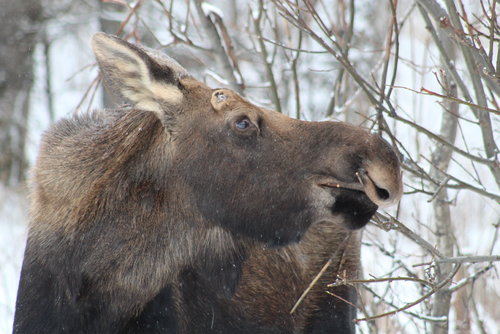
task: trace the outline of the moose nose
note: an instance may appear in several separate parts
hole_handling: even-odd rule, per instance
[[[398,202],[402,193],[402,185],[400,173],[397,175],[387,173],[386,169],[380,168],[376,166],[371,166],[368,170],[362,169],[355,173],[363,187],[365,193],[370,199],[374,203],[381,207],[386,207]]]

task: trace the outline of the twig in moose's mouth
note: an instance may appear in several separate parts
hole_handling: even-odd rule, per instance
[[[360,183],[348,182],[344,182],[337,180],[331,181],[333,182],[327,182],[321,183],[318,185],[330,188],[347,189],[349,190],[364,191],[364,185],[360,176],[358,172],[356,172],[356,177],[358,178],[359,182]]]
[[[363,191],[364,189],[364,187],[363,186],[359,184],[349,183],[336,182],[334,183],[321,183],[320,186],[322,186],[330,188],[347,189],[350,190]]]
[[[361,185],[365,185],[364,184],[362,177],[361,178],[360,173],[358,170],[355,174],[357,178]]]
[[[354,173],[359,183],[355,182],[344,182],[333,178],[333,180],[329,182],[325,182],[318,184],[321,186],[331,188],[344,189],[364,192],[365,190],[365,184],[361,175],[361,173],[366,174],[366,173],[367,172],[362,169]]]

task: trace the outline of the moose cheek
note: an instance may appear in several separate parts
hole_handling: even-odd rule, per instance
[[[257,188],[241,186],[250,182],[230,182],[227,178],[219,183],[219,187],[205,187],[200,184],[194,189],[204,189],[204,191],[195,193],[195,201],[202,215],[210,221],[223,227],[236,234],[244,235],[272,246],[280,246],[299,241],[311,222],[313,215],[305,200],[299,196],[292,196],[299,191],[294,188],[291,194],[276,190],[279,187],[268,187]],[[227,193],[239,186],[235,192],[239,195],[228,198]],[[268,185],[271,182],[263,182]]]
[[[275,232],[274,237],[271,241],[268,242],[268,246],[273,247],[279,247],[287,245],[291,243],[295,243],[299,242],[302,238],[305,232],[304,230],[296,229],[285,229],[281,228],[283,229],[279,229]]]

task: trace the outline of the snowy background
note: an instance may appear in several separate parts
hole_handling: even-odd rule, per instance
[[[53,39],[50,53],[52,90],[56,119],[73,114],[87,89],[97,74],[89,44],[91,35],[100,29],[99,15],[104,15],[96,5],[89,5],[51,20],[46,27]],[[26,185],[9,188],[0,185],[0,333],[11,333],[18,278],[25,244],[28,206]],[[466,190],[455,190],[450,194],[453,201],[452,218],[461,255],[477,255],[500,254],[500,246],[496,238],[494,225],[499,223],[500,208],[497,202]],[[441,90],[434,73],[439,70],[439,56],[422,21],[417,14],[412,14],[400,34],[400,60],[395,86],[418,90],[422,87],[437,92]],[[364,277],[383,277],[388,274],[396,276],[405,274],[397,264],[402,262],[410,266],[433,261],[417,244],[394,231],[385,232],[371,224],[366,229],[362,255]],[[338,110],[330,117],[321,113],[330,98],[330,91],[321,88],[323,82],[328,82],[329,72],[337,70],[331,62],[331,56],[320,54],[303,54],[299,73],[304,77],[301,95],[303,108],[301,118],[315,120],[329,118],[367,124],[354,115],[347,113],[345,109]],[[471,332],[480,333],[475,323],[482,319],[486,333],[498,333],[500,329],[500,283],[497,266],[475,282],[473,289],[463,289],[464,293],[474,294],[476,310],[469,310],[476,315]],[[45,56],[41,46],[35,52],[35,80],[32,92],[29,125],[28,157],[32,163],[35,159],[40,136],[50,123],[47,107]],[[411,191],[420,180],[406,174],[405,190],[408,194],[404,196],[397,211],[399,219],[415,232],[432,242],[433,214],[428,195]],[[405,88],[395,88],[392,98],[401,114],[435,133],[439,131],[442,113],[438,98],[420,95]],[[428,157],[436,145],[430,139],[397,122],[392,122],[393,132],[414,158],[420,160],[423,167],[428,165],[421,157]],[[410,314],[402,312],[396,316],[382,319],[378,322],[379,332],[418,333],[427,332],[429,328],[425,321]],[[248,96],[258,104],[273,107],[260,73],[255,73],[254,62],[242,60],[240,67],[249,87]],[[389,295],[394,304],[400,306],[417,299],[423,292],[414,283],[394,283],[369,286],[383,295]],[[491,193],[500,194],[487,168],[479,165],[472,166],[458,158],[450,166],[449,173],[473,181],[472,173],[480,175],[482,184]],[[217,81],[216,76],[199,66],[206,58],[198,59],[193,50],[174,45],[162,49],[173,55],[186,54],[187,58],[178,60],[187,67],[193,62],[199,65],[192,70],[196,76],[212,85]],[[140,22],[163,22],[155,29],[155,35],[163,46],[172,41],[162,9],[152,1],[149,9],[143,11]],[[481,136],[476,125],[465,121],[460,123],[457,145],[478,154],[482,154]],[[368,40],[372,37],[369,30],[385,30],[384,22],[379,22],[381,28],[373,26],[372,8],[358,8],[357,30]],[[361,61],[374,45],[352,49],[349,59],[358,60],[361,67],[365,66],[368,74],[371,65]],[[477,271],[481,264],[466,266],[453,281],[456,283]],[[91,104],[86,100],[79,109],[100,107],[102,98],[99,90]],[[294,98],[282,99],[284,112],[294,115]],[[427,314],[428,306],[423,303],[408,310],[421,315]],[[230,21],[232,11],[223,9],[235,7],[220,5],[218,11]],[[402,1],[402,12],[408,9],[413,1]],[[184,8],[180,5],[176,9],[181,19]],[[463,107],[464,118],[472,118],[470,113]],[[456,314],[451,312],[452,325],[457,323]],[[367,324],[362,324],[359,331],[368,332]],[[320,50],[317,45],[304,45],[312,50]],[[363,101],[351,105],[363,109]],[[380,5],[382,19],[387,7]],[[123,20],[127,13],[116,16],[116,20]],[[498,130],[498,118],[494,118],[494,125]],[[248,45],[236,45],[244,51]],[[396,208],[389,212],[396,215]],[[285,87],[286,81],[279,81]]]

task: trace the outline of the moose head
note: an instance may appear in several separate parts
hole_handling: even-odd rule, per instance
[[[183,183],[182,191],[189,192],[189,208],[197,212],[209,223],[219,225],[233,232],[275,244],[284,244],[298,240],[310,224],[341,215],[347,228],[358,228],[365,225],[378,206],[386,206],[398,200],[401,194],[401,181],[398,158],[384,140],[357,127],[339,122],[309,122],[292,119],[280,113],[258,107],[229,89],[212,89],[195,79],[175,61],[166,56],[147,49],[134,46],[117,38],[103,34],[95,34],[93,41],[93,48],[107,85],[135,108],[150,111],[160,122],[163,130],[159,135],[160,145],[164,152],[155,158],[163,160],[168,167],[164,178],[171,179],[174,184]]]

